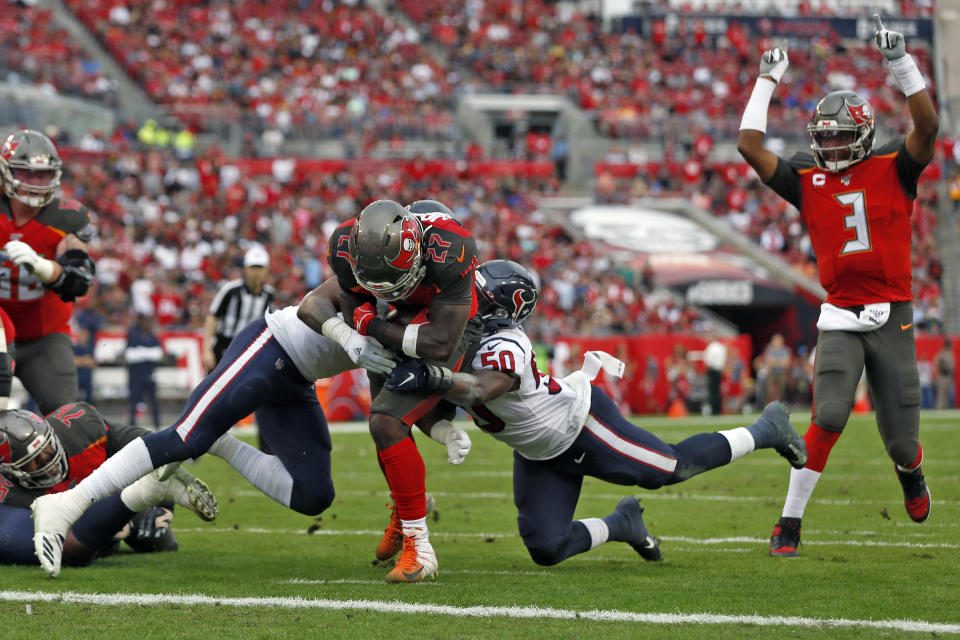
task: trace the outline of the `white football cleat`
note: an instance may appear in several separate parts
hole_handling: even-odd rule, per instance
[[[213,521],[218,516],[218,503],[208,486],[201,480],[177,464],[171,470],[168,465],[146,475],[126,489],[126,491],[136,492],[136,498],[149,507],[162,502],[169,501],[189,509],[204,521]],[[163,475],[166,479],[160,480]]]
[[[33,514],[35,534],[33,539],[35,552],[43,569],[53,579],[59,575],[62,561],[63,547],[66,534],[70,527],[82,514],[89,505],[89,501],[76,488],[65,492],[40,496],[30,505]]]

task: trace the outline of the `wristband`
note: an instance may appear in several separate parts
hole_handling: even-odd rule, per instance
[[[893,77],[898,86],[907,98],[922,91],[926,88],[925,81],[914,59],[909,53],[898,59],[888,61],[888,66]]]
[[[760,77],[756,82],[743,114],[739,130],[756,130],[766,134],[767,118],[767,113],[776,83],[771,79]]]
[[[325,321],[321,327],[321,334],[335,341],[345,348],[347,341],[356,331],[340,318],[335,316]]]
[[[454,385],[453,372],[449,369],[445,367],[437,365],[425,365],[428,375],[426,387],[429,391],[442,393],[450,389]]]
[[[408,324],[404,331],[402,343],[402,351],[407,355],[413,358],[419,358],[416,350],[417,348],[418,334],[421,325],[417,324]]]
[[[367,335],[375,339],[383,345],[383,338],[387,329],[388,324],[383,318],[375,317],[368,322],[366,330]]]
[[[454,425],[449,420],[438,420],[431,428],[430,433],[430,437],[441,444],[446,444],[449,434],[453,432],[455,429]]]

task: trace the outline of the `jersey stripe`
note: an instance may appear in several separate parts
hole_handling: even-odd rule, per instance
[[[213,403],[226,388],[242,371],[246,366],[262,349],[273,336],[268,326],[257,337],[217,378],[203,394],[196,403],[191,411],[176,427],[177,432],[185,443],[197,423]]]
[[[584,424],[584,428],[606,445],[618,453],[645,465],[670,474],[675,471],[677,459],[627,440],[600,422],[591,413]]]

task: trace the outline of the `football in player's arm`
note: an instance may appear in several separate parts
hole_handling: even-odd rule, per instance
[[[930,498],[921,469],[922,451],[919,440],[919,385],[913,329],[910,219],[920,174],[933,157],[939,121],[921,73],[905,47],[903,35],[886,29],[875,14],[875,41],[897,86],[904,92],[914,127],[904,136],[874,149],[875,115],[869,103],[854,91],[835,91],[825,96],[817,105],[807,129],[811,152],[798,153],[787,162],[763,147],[769,101],[789,65],[786,48],[775,48],[762,53],[759,77],[743,113],[737,149],[767,185],[798,209],[808,230],[817,262],[820,281],[827,293],[817,325],[819,331],[814,383],[814,411],[805,438],[810,454],[805,468],[793,470],[782,515],[771,536],[770,555],[798,556],[801,519],[833,446],[846,425],[864,364],[872,397],[877,401],[877,423],[889,457],[895,462],[908,514],[913,521],[923,522],[930,513]]]
[[[608,541],[625,541],[645,560],[659,560],[660,548],[644,526],[637,498],[627,495],[607,517],[573,520],[583,478],[588,475],[614,483],[655,489],[726,464],[758,448],[774,448],[793,465],[805,464],[806,446],[790,424],[786,410],[777,402],[767,405],[759,421],[747,427],[697,435],[673,445],[628,422],[601,388],[590,383],[600,368],[619,378],[624,364],[603,352],[588,352],[583,370],[559,380],[538,371],[531,342],[520,325],[532,312],[540,295],[531,275],[514,261],[492,260],[480,266],[476,274],[479,312],[484,321],[483,335],[468,372],[452,372],[440,366],[409,359],[397,364],[384,385],[399,392],[427,390],[443,394],[444,400],[465,407],[478,426],[514,449],[514,489],[520,533],[534,562],[549,566]],[[444,407],[424,419],[428,421],[442,417]]]
[[[480,337],[480,324],[476,314],[473,280],[477,260],[475,240],[442,203],[420,201],[406,208],[391,200],[380,200],[367,205],[356,219],[345,222],[330,236],[328,260],[340,285],[340,307],[343,319],[337,317],[332,307],[312,304],[301,310],[301,319],[350,351],[356,334],[372,337],[385,347],[452,371],[459,369],[466,353]],[[383,376],[370,375],[372,401],[369,427],[396,507],[386,537],[394,539],[393,553],[403,550],[393,570],[387,575],[388,582],[417,582],[437,574],[436,554],[429,542],[426,522],[425,475],[424,463],[409,433],[412,426],[440,401],[440,395],[426,390],[401,394],[382,387]],[[395,308],[397,320],[389,320],[378,312],[378,301]],[[450,431],[441,435],[450,450]],[[378,551],[378,557],[390,553]]]

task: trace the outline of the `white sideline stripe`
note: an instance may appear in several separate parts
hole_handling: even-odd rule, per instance
[[[609,447],[621,454],[644,464],[667,473],[673,473],[677,463],[676,459],[627,440],[604,425],[590,415],[583,426]]]
[[[272,336],[271,330],[267,326],[237,359],[225,370],[221,373],[215,381],[200,398],[191,411],[177,427],[176,431],[185,442],[196,422],[223,390],[239,373],[246,365],[263,347]]]
[[[57,593],[22,591],[0,591],[0,600],[20,602],[58,602],[67,604],[156,606],[161,605],[257,607],[272,607],[296,609],[361,610],[383,613],[427,614],[463,617],[538,619],[566,619],[626,622],[668,625],[695,624],[746,625],[826,628],[865,628],[925,633],[941,633],[960,634],[960,624],[939,623],[916,620],[880,620],[833,618],[814,618],[794,616],[728,615],[704,613],[647,613],[611,610],[587,610],[583,611],[532,606],[456,606],[432,604],[420,604],[358,599],[347,600],[311,599],[295,597],[214,597],[201,594],[178,595],[170,594],[132,594],[118,593],[108,594],[67,592]]]
[[[773,502],[782,505],[783,495],[765,497],[761,496],[736,496],[687,493],[672,493],[644,490],[637,487],[624,487],[625,493],[610,494],[606,493],[592,493],[583,495],[582,499],[619,500],[632,489],[642,500],[655,501],[659,500],[682,501],[694,500],[718,502]],[[839,506],[862,505],[902,505],[902,495],[897,495],[886,500],[837,499],[812,498],[809,503]],[[451,497],[465,499],[480,499],[513,500],[513,494],[505,492],[450,492],[427,490],[434,497]],[[337,496],[381,497],[380,493],[375,491],[347,490],[337,490]],[[960,505],[960,501],[952,500],[944,500],[934,497],[934,505]],[[257,491],[240,490],[235,495],[247,496],[263,495]],[[925,527],[938,525],[924,523]],[[389,499],[385,491],[382,496]],[[510,471],[504,475],[513,475]]]
[[[207,527],[205,528],[178,528],[177,532],[249,533],[274,535],[283,534],[327,536],[383,536],[382,530],[328,530],[320,529],[310,532],[304,529],[288,530],[279,530],[260,528],[243,528],[239,529]],[[803,545],[822,546],[883,547],[929,549],[960,549],[960,544],[950,543],[927,543],[903,541],[895,542],[871,540],[805,540]],[[767,546],[770,538],[758,538],[745,536],[717,538],[701,538],[678,536],[658,536],[659,541],[689,543],[699,545],[715,545],[748,543]],[[443,532],[431,531],[430,535],[435,538],[515,538],[520,536],[517,532],[499,533],[464,532]]]

